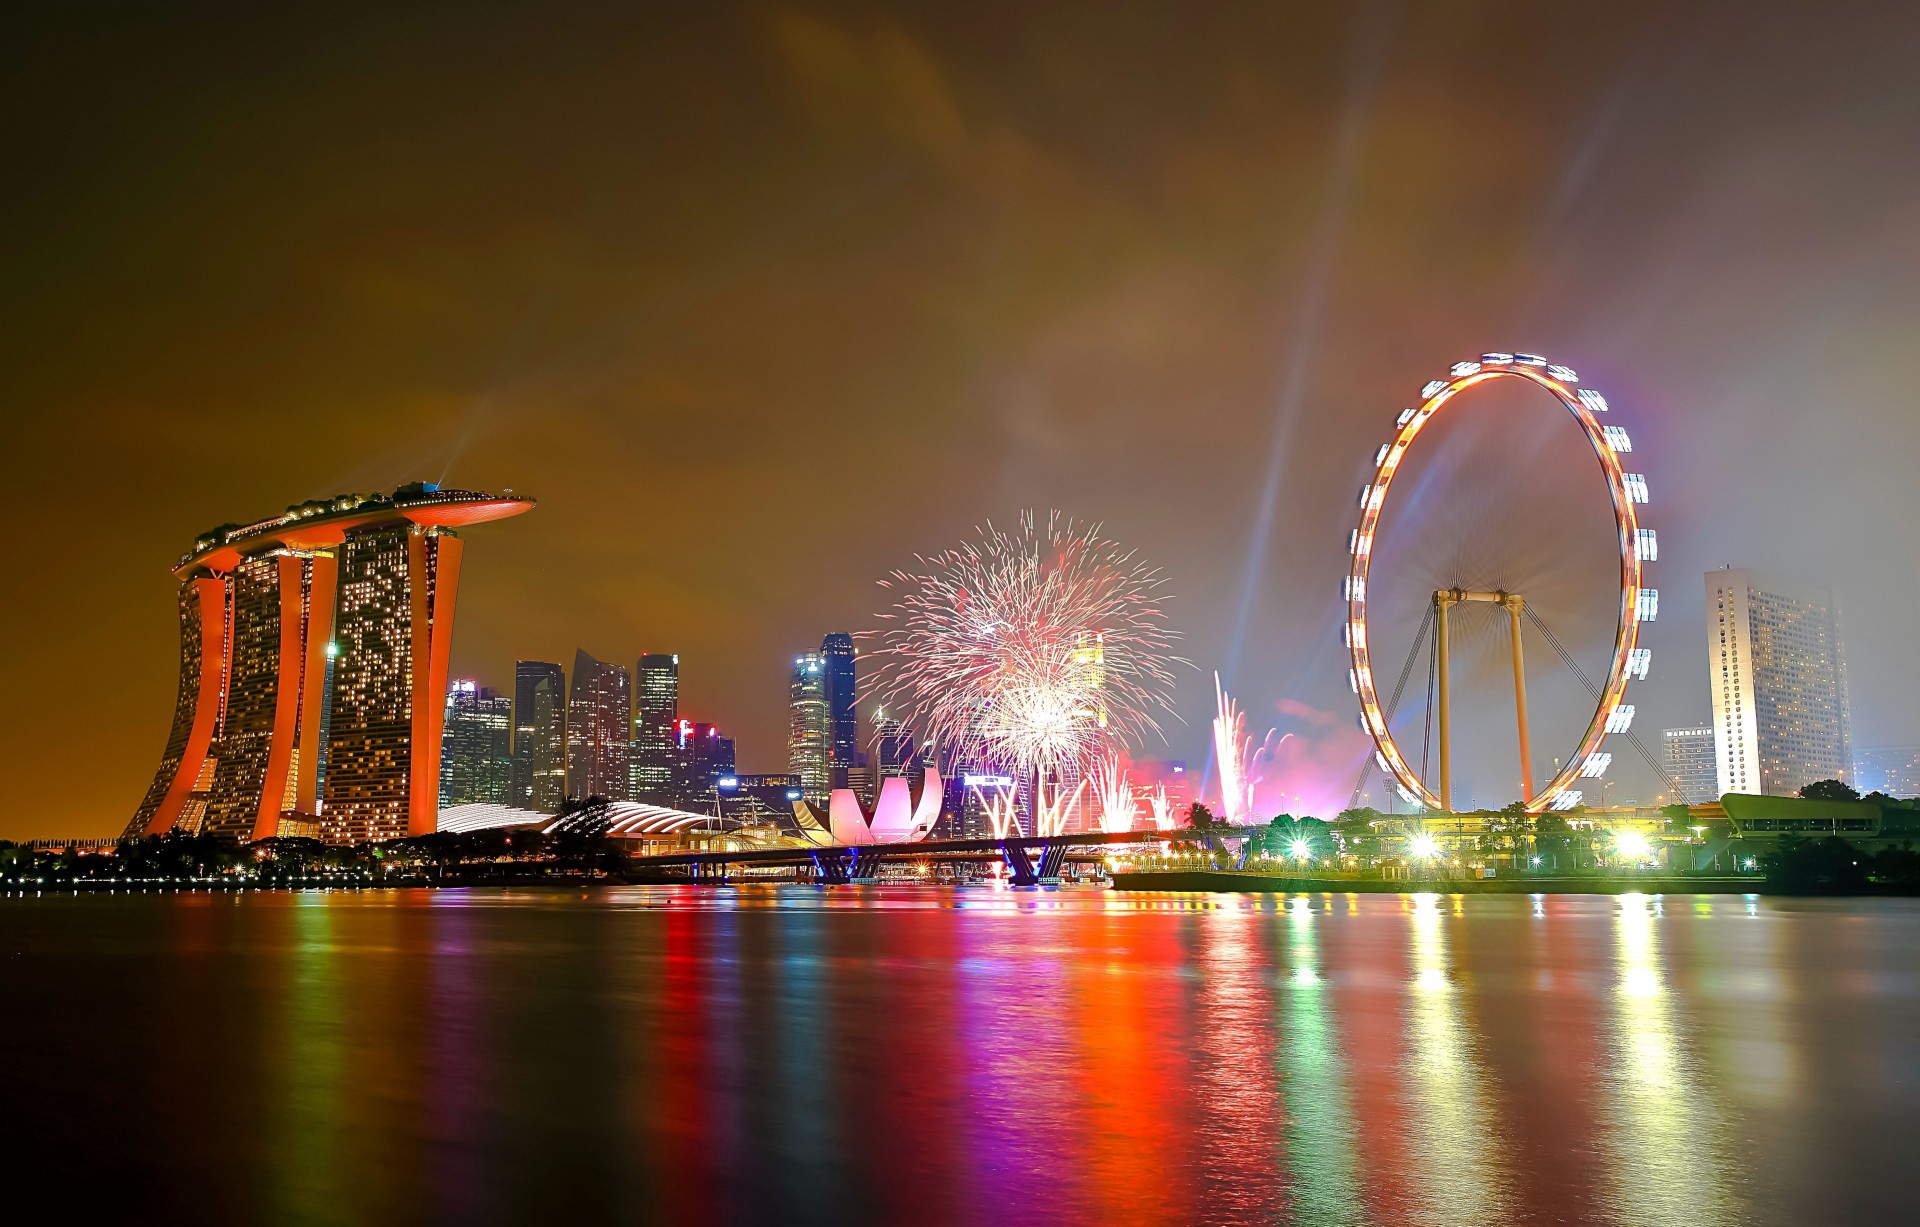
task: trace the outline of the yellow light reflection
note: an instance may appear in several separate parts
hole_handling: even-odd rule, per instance
[[[1462,1012],[1451,974],[1445,915],[1438,908],[1436,895],[1415,895],[1410,921],[1413,980],[1410,993],[1407,1074],[1414,1090],[1411,1147],[1417,1166],[1416,1179],[1423,1192],[1420,1220],[1441,1225],[1502,1222],[1510,1180],[1506,1155],[1494,1138],[1493,1111],[1485,1096],[1488,1083],[1470,1039],[1472,1031]]]
[[[1715,1154],[1722,1149],[1723,1124],[1700,1091],[1706,1077],[1696,1057],[1683,1042],[1675,1016],[1658,932],[1659,900],[1632,894],[1620,896],[1616,924],[1617,983],[1615,991],[1607,1131],[1612,1208],[1622,1221],[1712,1224],[1733,1221],[1735,1217]]]

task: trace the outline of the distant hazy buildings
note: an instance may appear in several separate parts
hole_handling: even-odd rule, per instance
[[[532,502],[415,483],[385,495],[345,495],[290,507],[284,513],[244,525],[223,525],[202,535],[178,564],[181,671],[172,728],[152,783],[125,830],[129,836],[184,830],[256,839],[281,834],[317,834],[337,843],[432,832],[437,818],[444,695],[463,546],[454,529],[527,511]]]
[[[444,725],[441,764],[440,805],[444,807],[478,803],[509,805],[512,790],[513,736],[512,701],[507,695],[499,695],[469,679],[456,679],[449,684]]]
[[[1776,579],[1748,569],[1707,572],[1705,583],[1718,792],[1790,795],[1816,779],[1848,779],[1852,773],[1844,664],[1838,616],[1831,593],[1824,588]]]
[[[832,732],[826,685],[826,667],[822,653],[808,652],[795,657],[789,687],[789,773],[799,778],[805,799],[817,805],[826,805],[831,790],[830,751]]]
[[[675,803],[681,790],[677,769],[679,760],[676,739],[679,699],[679,655],[651,653],[641,655],[636,666],[633,727],[632,786],[635,800],[665,805]]]
[[[563,667],[557,663],[522,660],[516,663],[512,783],[513,805],[543,813],[557,813],[566,795],[566,746],[565,739],[566,681]]]
[[[1853,784],[1862,794],[1877,791],[1899,799],[1920,798],[1920,746],[1904,745],[1866,748],[1858,751],[1856,757],[1857,778]]]
[[[1708,804],[1719,798],[1714,726],[1708,725],[1663,730],[1663,750],[1670,803],[1692,805]]]
[[[630,678],[625,666],[598,660],[580,649],[576,654],[567,714],[567,790],[575,798],[597,797],[609,801],[628,800],[631,787],[630,760],[632,710]]]
[[[832,788],[848,787],[848,770],[857,764],[859,755],[859,732],[856,702],[857,682],[856,653],[851,635],[846,633],[830,633],[824,636],[820,652],[823,664],[829,724],[828,762]]]

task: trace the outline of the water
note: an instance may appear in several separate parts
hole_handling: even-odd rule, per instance
[[[719,891],[633,888],[587,891],[128,895],[0,899],[0,1043],[9,1198],[99,1209],[137,1204],[143,1222],[1400,1223],[1862,1223],[1914,1221],[1913,1153],[1920,1119],[1920,903],[1699,897],[1195,896],[784,888]]]

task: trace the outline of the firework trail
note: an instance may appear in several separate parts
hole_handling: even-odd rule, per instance
[[[1158,719],[1169,713],[1175,669],[1188,663],[1171,652],[1180,636],[1167,625],[1163,574],[1100,534],[1098,525],[1084,526],[1052,514],[1041,529],[1029,512],[1012,532],[987,526],[978,538],[930,557],[917,555],[915,570],[897,570],[881,582],[895,600],[881,615],[872,657],[878,665],[870,694],[964,761],[992,765],[1029,779],[1080,777],[1099,754],[1150,735],[1163,737]],[[1036,818],[1061,817],[1061,798],[1048,802],[1043,787],[1035,789]]]
[[[1172,830],[1175,824],[1171,801],[1163,784],[1157,785],[1149,800],[1154,825],[1157,830]]]
[[[973,793],[988,817],[992,838],[1000,839],[1020,834],[1015,811],[1014,790],[1008,787],[994,787],[991,793],[984,792],[979,786],[974,786]]]
[[[1101,806],[1100,824],[1103,831],[1109,833],[1123,832],[1132,830],[1136,804],[1127,773],[1117,752],[1110,752],[1101,761],[1095,775],[1095,790]]]
[[[1252,812],[1254,780],[1252,773],[1253,757],[1252,738],[1246,734],[1244,715],[1223,688],[1217,671],[1215,675],[1217,712],[1212,724],[1215,755],[1219,770],[1224,818],[1235,825],[1245,825]]]

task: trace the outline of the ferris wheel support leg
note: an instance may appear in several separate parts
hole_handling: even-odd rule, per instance
[[[1512,656],[1517,716],[1521,790],[1523,803],[1532,803],[1533,795],[1527,703],[1523,659],[1521,617],[1524,607],[1524,599],[1517,594],[1509,597],[1505,603],[1510,616]]]
[[[1436,615],[1438,715],[1439,766],[1439,797],[1443,811],[1451,813],[1450,725],[1449,652],[1448,610],[1454,600],[1454,593],[1435,593]]]

